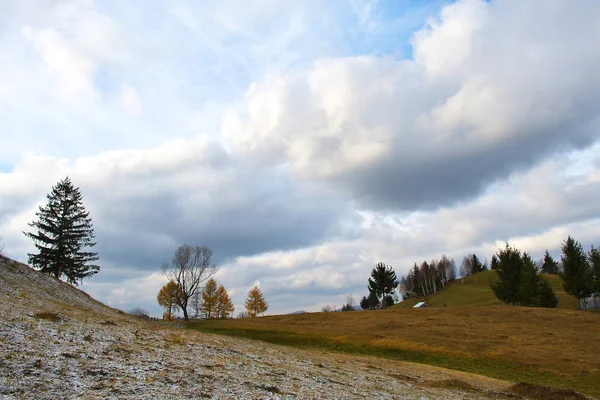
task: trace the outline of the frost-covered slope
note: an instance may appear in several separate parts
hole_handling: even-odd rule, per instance
[[[24,264],[7,259],[0,258],[0,298],[11,306],[5,311],[9,313],[13,312],[17,315],[38,313],[47,310],[54,311],[59,310],[64,313],[71,314],[79,312],[90,313],[114,317],[123,317],[124,313],[118,310],[113,309],[95,300],[84,292],[71,285],[39,272]]]
[[[39,273],[24,265],[0,260],[0,399],[54,399],[73,398],[96,399],[149,399],[230,398],[234,399],[293,398],[317,399],[321,398],[440,399],[508,398],[503,392],[509,383],[437,368],[373,358],[303,351],[244,340],[208,335],[141,321],[101,304],[76,288]]]

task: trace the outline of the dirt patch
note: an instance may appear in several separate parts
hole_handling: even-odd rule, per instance
[[[62,318],[59,314],[50,312],[41,312],[33,315],[34,318],[46,320],[53,322],[59,322],[63,319]]]

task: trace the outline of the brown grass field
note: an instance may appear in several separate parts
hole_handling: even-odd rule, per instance
[[[503,306],[449,306],[429,309],[393,308],[383,311],[314,313],[231,320],[212,320],[189,323],[188,328],[204,331],[243,337],[302,348],[313,348],[359,354],[365,354],[438,366],[475,373],[519,383],[527,383],[573,389],[585,394],[600,397],[600,314],[573,310],[528,308]]]

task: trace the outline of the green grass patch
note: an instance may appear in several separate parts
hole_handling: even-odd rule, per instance
[[[412,308],[418,301],[425,301],[434,307],[478,306],[483,306],[502,305],[503,303],[497,299],[490,286],[497,281],[498,277],[496,271],[484,271],[479,273],[458,279],[442,288],[435,294],[429,296],[409,299],[394,306],[396,308]],[[563,282],[558,275],[553,275],[543,274],[551,286],[559,301],[557,308],[576,310],[577,306],[576,298],[566,293],[563,287]]]

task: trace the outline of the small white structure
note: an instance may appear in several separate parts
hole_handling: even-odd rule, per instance
[[[432,308],[430,307],[432,306],[425,302],[419,302],[412,307],[415,308]]]

